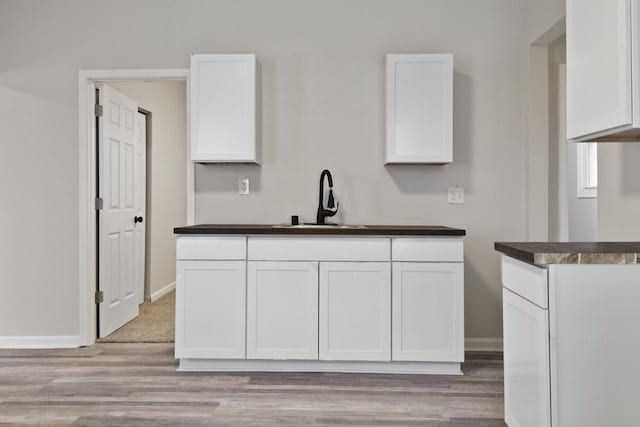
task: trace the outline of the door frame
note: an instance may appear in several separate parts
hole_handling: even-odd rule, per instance
[[[132,81],[186,81],[187,85],[186,95],[187,151],[187,226],[195,223],[195,189],[194,164],[190,161],[189,108],[189,69],[99,69],[97,70],[79,70],[79,109],[79,167],[78,171],[79,177],[79,252],[78,267],[79,289],[79,346],[92,345],[96,340],[97,311],[94,297],[97,287],[97,252],[96,223],[97,217],[95,208],[96,192],[96,129],[94,107],[96,102],[95,89],[95,82]]]
[[[150,146],[152,139],[152,125],[153,117],[152,112],[138,106],[138,113],[144,115],[145,119],[145,201],[144,199],[145,207],[144,223],[145,231],[145,240],[144,244],[145,248],[145,255],[144,259],[145,263],[143,291],[143,301],[150,297],[149,269],[150,263],[148,258],[149,254],[148,248],[149,246],[149,235],[150,213],[148,209],[150,205],[149,201],[150,187],[149,189],[150,154]]]

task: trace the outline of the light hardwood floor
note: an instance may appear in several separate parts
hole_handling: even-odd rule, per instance
[[[301,426],[308,425],[443,426],[503,426],[503,377],[501,353],[468,353],[463,376],[378,375],[361,374],[231,373],[178,373],[172,344],[114,344],[110,343],[72,350],[0,350],[0,425],[19,424],[132,425]]]

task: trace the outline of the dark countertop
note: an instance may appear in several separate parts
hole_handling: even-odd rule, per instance
[[[361,236],[388,235],[419,236],[463,236],[467,234],[465,230],[439,226],[405,225],[377,225],[355,226],[301,226],[256,224],[203,224],[174,228],[174,234],[192,234],[259,235],[357,235]]]
[[[640,242],[495,242],[495,249],[500,252],[516,259],[537,265],[560,264],[639,264],[640,250]]]

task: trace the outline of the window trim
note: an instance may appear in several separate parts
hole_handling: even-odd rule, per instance
[[[577,198],[597,198],[597,143],[577,143]]]

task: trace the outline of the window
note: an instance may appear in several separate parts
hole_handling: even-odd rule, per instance
[[[577,143],[577,198],[597,198],[597,143]]]

